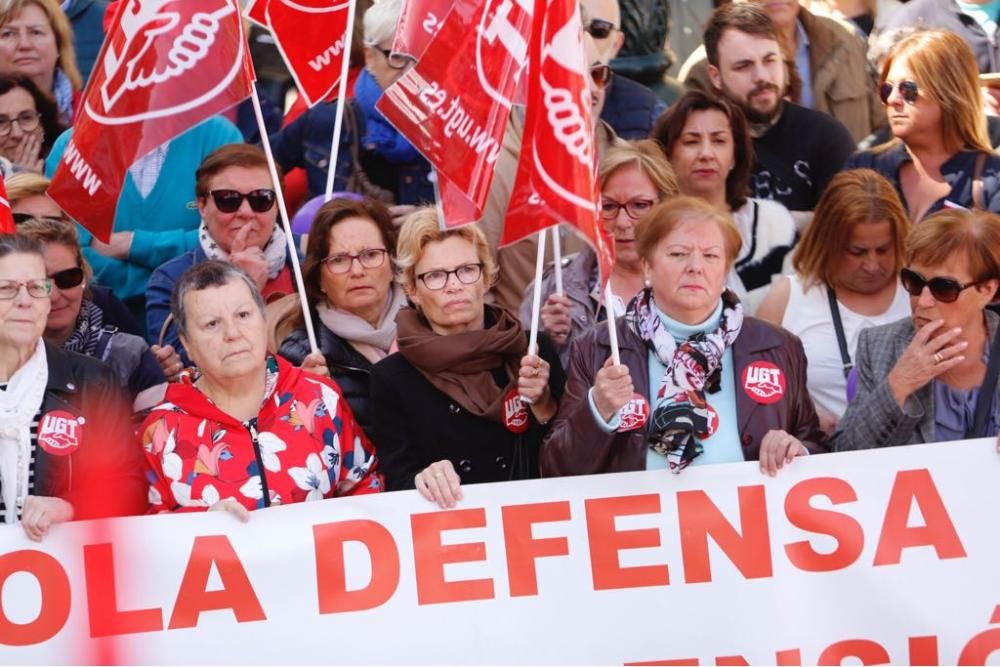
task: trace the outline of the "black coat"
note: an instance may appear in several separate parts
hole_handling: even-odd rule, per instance
[[[372,413],[370,401],[370,381],[372,364],[350,344],[321,323],[315,322],[314,327],[316,333],[318,346],[325,358],[331,377],[339,386],[354,415],[355,420],[361,427],[365,434],[371,438],[372,430]],[[302,328],[294,331],[284,340],[277,353],[298,367],[311,351],[306,331]]]
[[[371,437],[388,490],[414,489],[414,476],[432,463],[444,459],[449,459],[464,484],[535,478],[539,477],[538,450],[549,426],[539,424],[529,409],[529,428],[522,434],[511,433],[503,424],[472,415],[432,384],[398,352],[373,365],[371,380],[374,427]],[[539,334],[539,355],[550,364],[550,389],[556,400],[561,398],[565,382],[565,375],[553,344],[544,334]],[[499,386],[506,386],[506,371],[501,367],[493,372]]]

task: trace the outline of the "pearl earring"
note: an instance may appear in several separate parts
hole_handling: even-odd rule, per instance
[[[650,288],[652,286],[652,282],[650,278],[646,277],[644,280],[644,285],[646,288]]]

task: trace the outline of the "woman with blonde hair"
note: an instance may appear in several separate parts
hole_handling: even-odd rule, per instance
[[[760,318],[783,327],[800,338],[809,362],[808,389],[817,409],[823,430],[830,434],[848,406],[848,379],[862,329],[889,323],[908,316],[910,312],[909,299],[898,278],[903,261],[903,243],[910,229],[910,223],[896,192],[887,180],[872,170],[858,169],[840,173],[831,180],[793,256],[794,275],[783,276],[773,285],[756,313]]]
[[[893,50],[883,64],[879,91],[895,141],[851,157],[845,168],[869,167],[889,179],[899,193],[912,221],[917,222],[929,214],[948,206],[1000,211],[1000,157],[993,152],[988,135],[978,71],[974,55],[966,42],[950,31],[929,30],[916,33],[902,40]]]
[[[82,87],[82,78],[78,68],[73,45],[73,35],[69,21],[57,0],[7,0],[0,15],[0,72],[20,74],[29,78],[43,91],[52,95],[58,107],[59,121],[66,126],[72,125],[75,104]]]
[[[497,269],[483,232],[474,224],[443,231],[434,207],[423,207],[406,217],[396,244],[399,280],[413,306],[400,310],[396,320],[398,351],[375,364],[371,373],[371,403],[374,414],[372,438],[388,490],[415,488],[425,498],[447,508],[462,498],[460,485],[538,477],[538,448],[561,398],[564,376],[555,350],[544,334],[539,335],[538,352],[528,349],[528,336],[513,313],[484,302],[485,293],[496,279]]]

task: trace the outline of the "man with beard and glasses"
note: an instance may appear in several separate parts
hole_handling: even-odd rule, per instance
[[[764,10],[755,4],[733,3],[715,10],[705,29],[704,39],[709,65],[709,76],[714,87],[742,109],[750,124],[756,158],[751,186],[752,197],[777,200],[792,212],[800,229],[807,223],[828,181],[840,170],[854,149],[855,142],[843,123],[826,114],[786,101],[789,73],[786,67],[775,26]]]

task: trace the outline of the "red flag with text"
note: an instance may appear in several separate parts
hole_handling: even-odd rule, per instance
[[[532,0],[457,0],[416,64],[386,90],[376,107],[435,167],[447,226],[478,221],[488,194],[517,83],[527,64],[528,38],[531,26]]]
[[[607,280],[613,260],[613,248],[604,237],[598,221],[596,175],[597,150],[592,122],[591,95],[588,82],[589,70],[583,52],[582,26],[576,0],[536,0],[530,54],[532,73],[529,80],[525,127],[515,182],[505,221],[501,245],[510,244],[550,226],[565,222],[573,227],[595,248],[600,264],[602,280]]]
[[[309,107],[333,98],[339,82],[348,39],[349,0],[256,0],[244,10],[246,16],[269,30],[274,38],[276,45],[296,83],[297,88]]]
[[[392,47],[392,53],[414,59],[421,57],[424,51],[444,21],[456,0],[404,0],[403,7],[397,24]]]
[[[0,233],[11,234],[15,233],[16,229],[9,200],[6,192],[4,179],[0,176]]]
[[[227,109],[249,96],[254,76],[237,0],[121,0],[125,5],[107,37],[85,91],[81,108],[65,151],[47,192],[72,217],[103,241],[109,240],[117,201],[127,170],[137,159],[209,117]]]

